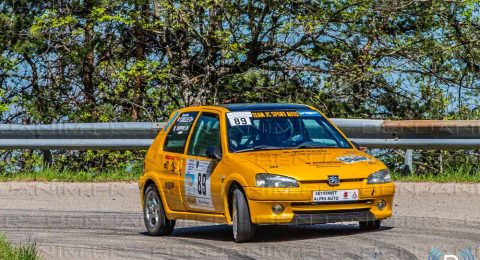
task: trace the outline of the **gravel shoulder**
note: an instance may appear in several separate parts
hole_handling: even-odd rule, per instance
[[[434,247],[443,253],[456,253],[469,247],[476,256],[480,256],[480,184],[434,183],[420,183],[398,182],[395,200],[394,217],[386,221],[379,232],[359,232],[356,224],[350,223],[294,227],[262,227],[254,243],[236,244],[231,241],[231,230],[229,226],[189,221],[179,221],[172,237],[151,237],[145,236],[137,183],[117,183],[5,182],[0,184],[0,231],[15,243],[35,242],[45,259],[180,259],[184,258],[257,259],[319,259],[335,258],[354,259],[425,259]]]

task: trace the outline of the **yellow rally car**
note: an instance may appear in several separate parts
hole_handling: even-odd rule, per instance
[[[389,171],[383,163],[358,149],[357,145],[351,142],[320,112],[309,106],[298,104],[231,104],[219,106],[188,107],[174,112],[147,152],[144,173],[139,180],[139,184],[146,228],[151,235],[167,235],[172,233],[177,219],[187,219],[231,224],[233,228],[233,237],[236,242],[248,241],[254,237],[256,225],[273,224],[311,224],[358,221],[360,228],[365,230],[378,229],[382,220],[392,215],[392,205],[395,188],[391,181]]]

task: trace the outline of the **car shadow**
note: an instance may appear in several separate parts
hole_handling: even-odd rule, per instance
[[[258,226],[257,227],[256,235],[252,242],[276,242],[315,239],[325,237],[336,237],[347,236],[370,232],[380,232],[394,228],[387,226],[382,226],[379,230],[373,231],[360,231],[358,225],[359,224],[342,224],[301,225],[295,226],[276,225]],[[204,226],[180,227],[175,229],[171,236],[175,237],[190,238],[218,241],[232,241],[232,227],[228,225],[208,225]],[[141,233],[146,235],[146,233]]]

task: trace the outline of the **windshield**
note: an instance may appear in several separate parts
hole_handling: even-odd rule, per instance
[[[313,110],[303,110],[299,111],[273,111],[249,112],[247,111],[227,113],[228,129],[228,139],[230,151],[235,152],[239,152],[257,150],[282,149],[328,148],[351,148],[351,146],[345,138],[319,113]]]

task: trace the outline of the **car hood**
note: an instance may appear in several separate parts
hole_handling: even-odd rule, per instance
[[[300,181],[304,181],[327,180],[328,175],[338,175],[342,179],[363,179],[368,177],[371,173],[387,168],[381,161],[361,151],[350,149],[305,149],[303,150],[281,150],[259,151],[240,153],[235,154],[264,169],[266,173],[277,174],[292,177]]]

